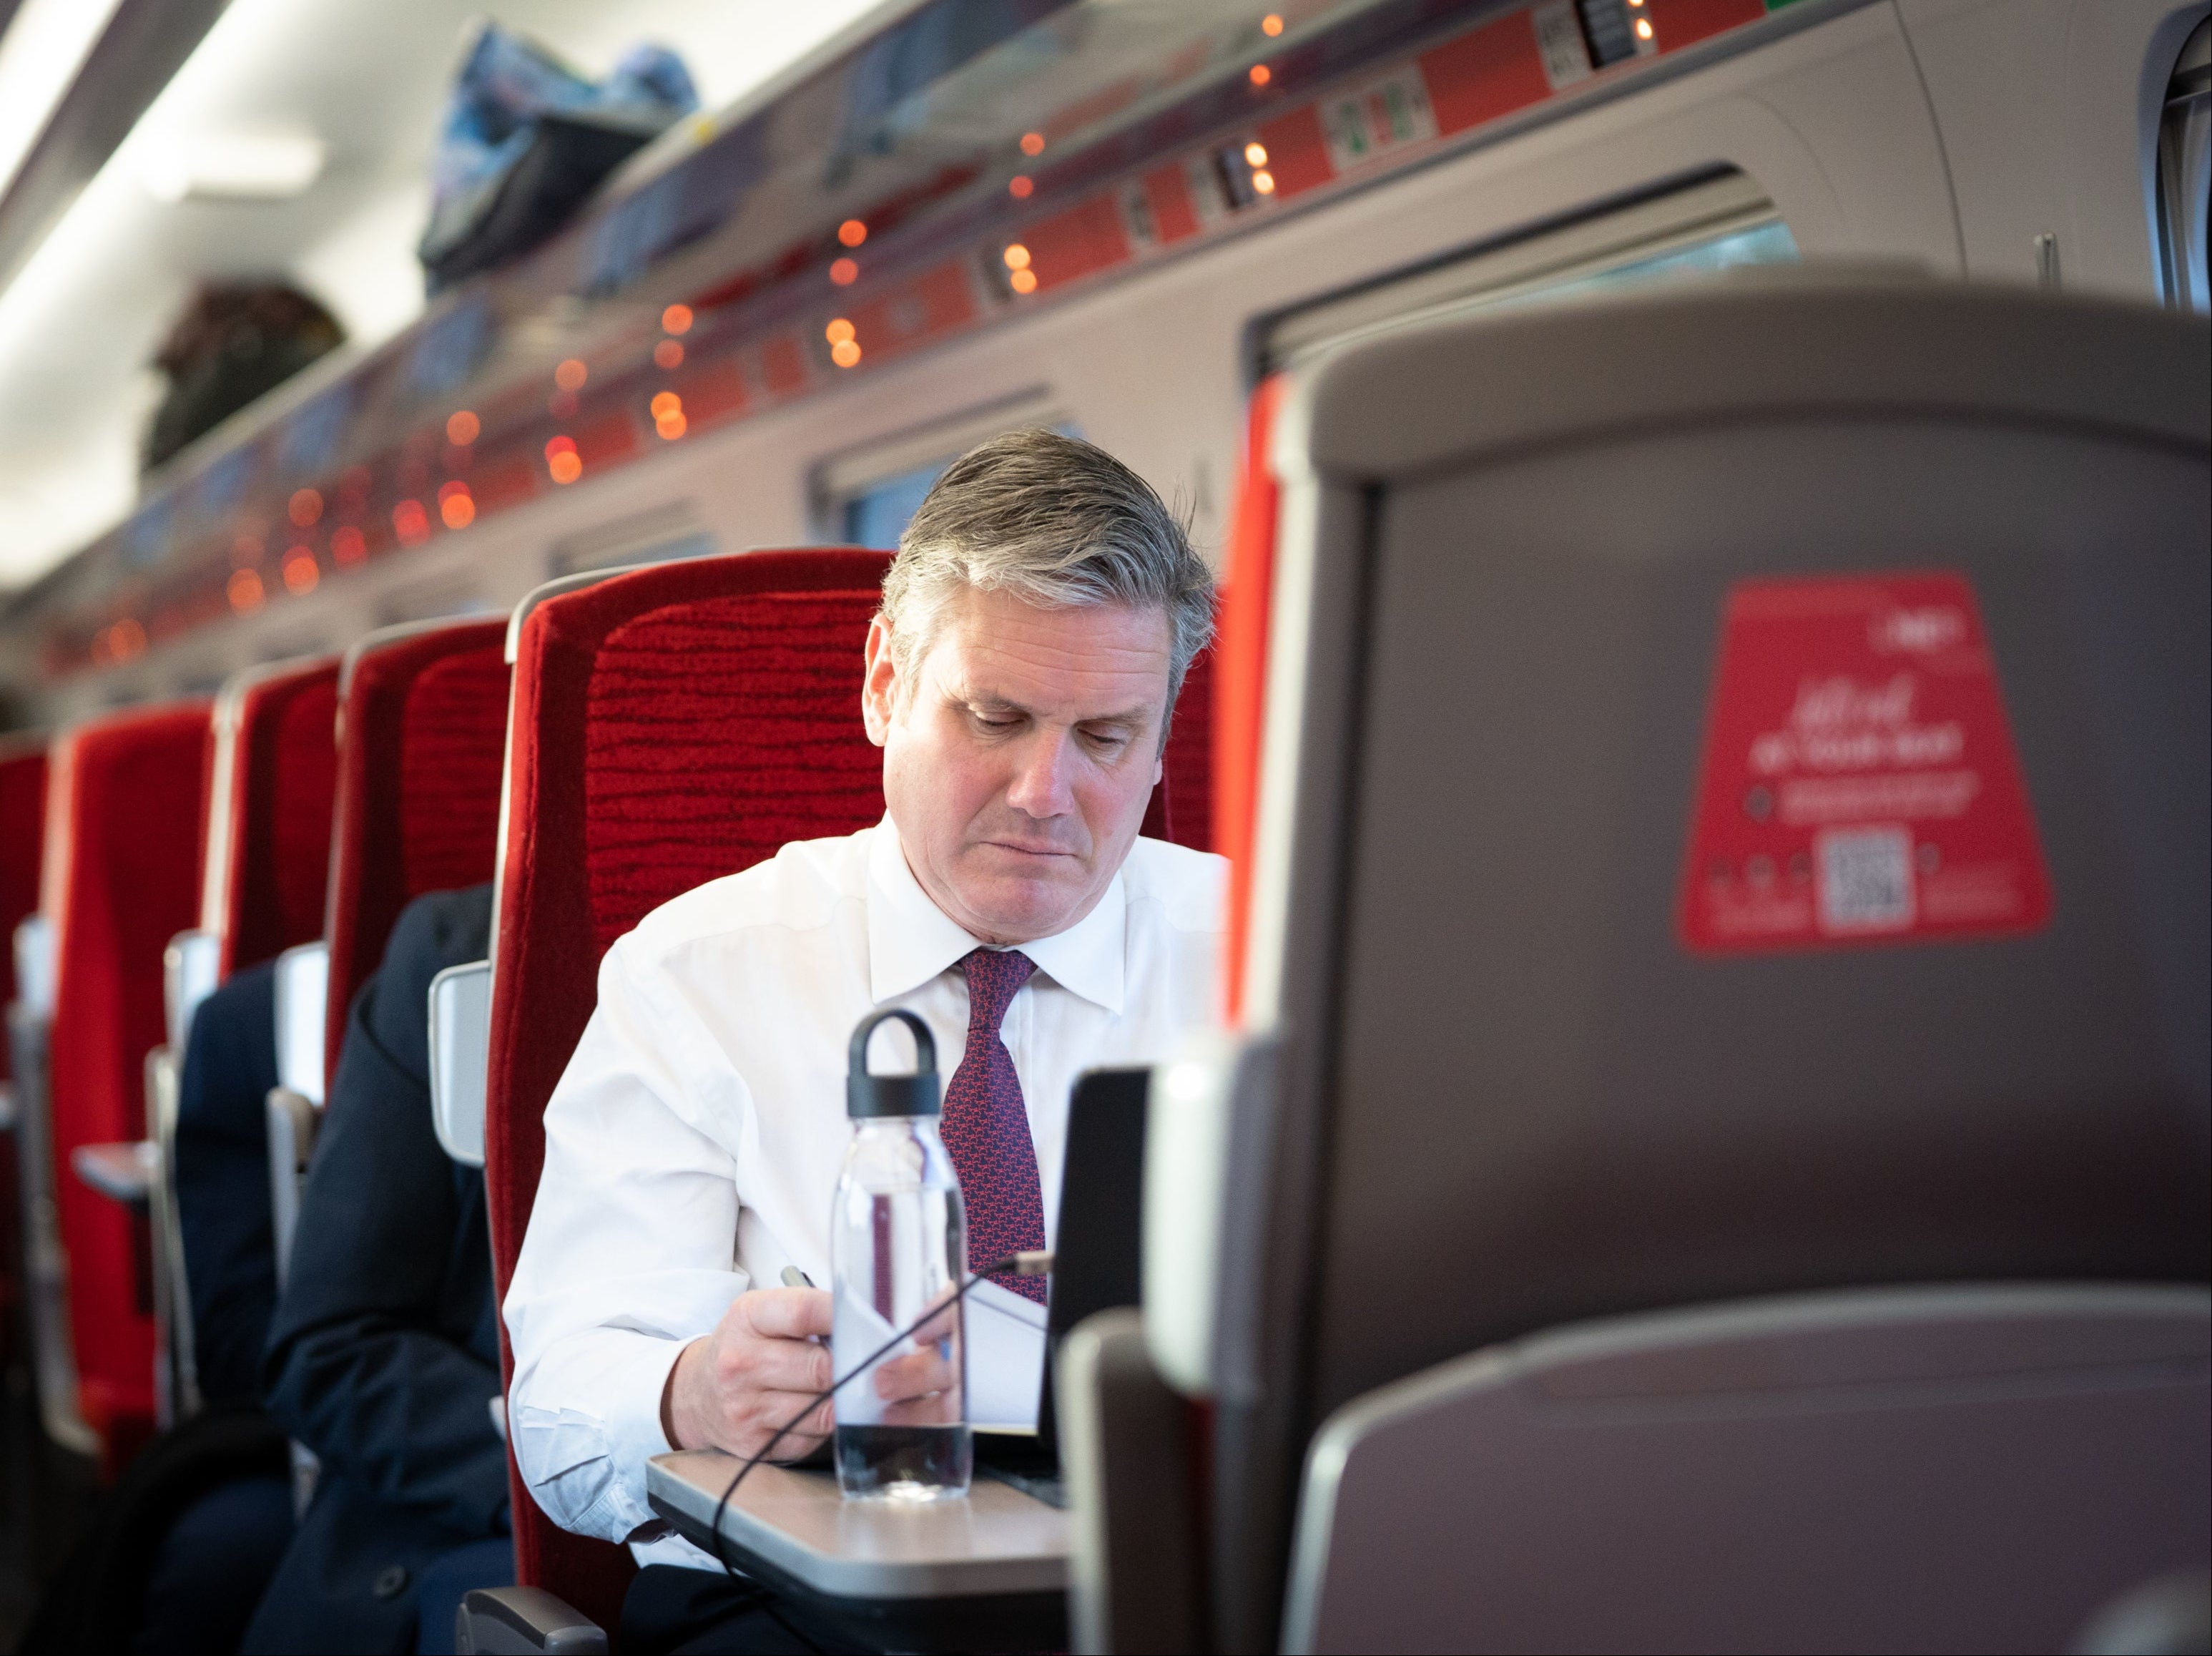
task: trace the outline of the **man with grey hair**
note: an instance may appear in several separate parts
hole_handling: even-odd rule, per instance
[[[599,1006],[548,1107],[543,1179],[505,1309],[516,1363],[507,1414],[518,1464],[543,1509],[570,1530],[632,1543],[641,1562],[710,1567],[709,1559],[657,1523],[645,1500],[646,1460],[674,1446],[753,1453],[830,1378],[830,1207],[848,1130],[843,1091],[847,1037],[872,1009],[905,1007],[926,1019],[953,1070],[942,1130],[968,1198],[970,1263],[1051,1245],[1071,1083],[1087,1068],[1157,1062],[1216,1013],[1224,866],[1219,858],[1138,837],[1185,671],[1212,634],[1212,582],[1176,519],[1136,474],[1089,443],[1034,429],[994,439],[956,462],[936,484],[903,535],[866,642],[861,714],[883,756],[886,820],[854,836],[788,844],[773,859],[671,901],[614,946],[600,967]],[[978,1423],[1032,1423],[1044,1354],[1042,1283],[1013,1276],[981,1284],[969,1302],[967,1414]],[[804,1456],[831,1431],[835,1405],[824,1403],[775,1450],[778,1460]],[[664,1608],[628,1631],[648,1641],[686,1618]]]

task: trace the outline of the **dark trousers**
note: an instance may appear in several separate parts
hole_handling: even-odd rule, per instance
[[[852,1651],[860,1647],[806,1618],[787,1600],[756,1584],[708,1570],[653,1564],[641,1570],[625,1596],[617,1648],[628,1656],[787,1656],[791,1653]]]
[[[287,1477],[247,1476],[219,1484],[185,1508],[161,1537],[148,1575],[143,1621],[131,1646],[136,1656],[228,1656],[236,1650],[252,1611],[294,1533],[291,1489]]]

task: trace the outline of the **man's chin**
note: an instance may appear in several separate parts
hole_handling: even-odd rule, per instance
[[[1027,941],[1053,935],[1073,923],[1085,893],[1081,880],[1042,873],[1025,876],[999,874],[965,883],[957,894],[976,923],[994,940]]]

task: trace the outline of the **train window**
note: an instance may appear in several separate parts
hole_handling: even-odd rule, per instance
[[[1259,332],[1261,373],[1273,371],[1303,356],[1399,323],[1516,303],[1545,301],[1684,273],[1798,260],[1797,243],[1771,204],[1749,179],[1731,172],[1674,192],[1553,227],[1304,306],[1272,319]]]
[[[1045,427],[1071,436],[1081,435],[1078,428],[1048,397],[1031,394],[975,411],[972,415],[902,435],[824,461],[816,471],[814,494],[818,533],[850,545],[890,550],[932,485],[955,458],[992,436],[1028,427]]]
[[[950,457],[933,460],[882,479],[851,496],[843,505],[842,538],[848,545],[885,549],[894,548],[904,527],[948,463]]]
[[[2212,274],[2208,274],[2208,221],[2212,221],[2212,21],[2199,24],[2183,48],[2167,90],[2160,125],[2158,149],[2160,247],[2167,301],[2177,307],[2212,310]]]
[[[579,573],[712,555],[718,549],[714,536],[702,524],[693,502],[685,499],[562,537],[550,548],[546,566],[550,579]]]

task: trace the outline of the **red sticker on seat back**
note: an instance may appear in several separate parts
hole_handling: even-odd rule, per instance
[[[1942,573],[1741,581],[1728,596],[1679,910],[1683,941],[1698,953],[1730,953],[2016,934],[2041,928],[2051,912],[2051,886],[1973,593],[1961,575]]]

